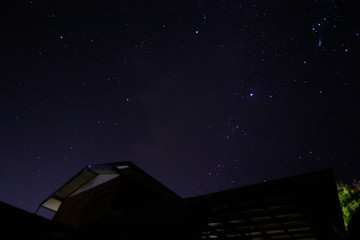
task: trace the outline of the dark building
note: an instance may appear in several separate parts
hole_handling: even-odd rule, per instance
[[[269,182],[188,199],[188,212],[192,217],[194,229],[192,233],[194,238],[242,239],[251,239],[255,240],[266,239],[305,239],[309,240],[322,239],[346,239],[346,235],[334,177],[331,169],[318,172]]]
[[[130,162],[120,162],[100,165],[89,165],[77,174],[43,202],[40,206],[56,211],[53,220],[48,222],[59,225],[56,230],[60,239],[104,238],[114,236],[118,239],[143,239],[147,238],[168,239],[248,239],[256,240],[265,239],[295,239],[300,240],[347,239],[333,173],[331,169],[230,190],[184,199],[180,197]]]
[[[0,227],[2,239],[39,239],[56,240],[71,239],[75,235],[77,230],[73,228],[60,223],[56,223],[50,220],[36,215],[12,206],[6,203],[0,202],[1,223]]]
[[[95,236],[99,234],[102,237],[115,234],[121,239],[137,239],[152,236],[169,236],[175,232],[178,225],[174,224],[180,219],[183,219],[182,214],[182,199],[156,180],[130,162],[123,162],[121,163],[116,163],[87,166],[41,204],[41,206],[56,211],[53,221],[71,226],[81,230],[81,235]]]

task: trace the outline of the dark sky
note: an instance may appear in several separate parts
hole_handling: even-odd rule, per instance
[[[9,1],[0,2],[0,200],[31,212],[35,211],[41,202],[87,164],[127,161],[133,162],[182,197],[194,196],[257,183],[327,168],[334,168],[337,180],[348,181],[359,176],[360,122],[359,117],[360,28],[359,1],[270,0],[208,1],[135,1],[131,0],[115,1]]]

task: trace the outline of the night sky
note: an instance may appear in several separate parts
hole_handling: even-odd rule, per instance
[[[360,50],[360,1],[269,0],[157,1],[99,1],[9,1],[0,2],[0,200],[33,213],[42,201],[88,164],[124,161],[131,161],[182,197],[190,197],[300,174],[327,168],[334,168],[336,180],[348,182],[360,176],[359,152],[360,146],[359,96]]]

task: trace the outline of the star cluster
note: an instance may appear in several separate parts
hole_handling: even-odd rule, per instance
[[[334,168],[337,178],[346,181],[359,177],[357,155],[359,128],[355,116],[359,115],[358,101],[359,51],[360,36],[359,3],[352,1],[202,1],[34,1],[3,2],[0,8],[0,20],[3,24],[0,42],[0,97],[1,105],[0,128],[0,200],[33,212],[41,201],[87,164],[123,161],[132,161],[181,196],[188,197],[261,182],[330,167]]]

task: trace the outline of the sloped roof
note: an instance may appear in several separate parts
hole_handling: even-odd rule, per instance
[[[155,192],[170,200],[177,200],[181,198],[169,189],[131,162],[125,161],[123,162],[108,163],[104,164],[88,165],[68,181],[61,187],[42,202],[39,206],[49,209],[53,211],[57,211],[64,200],[70,197],[106,182],[120,175],[124,175],[140,182],[150,188]]]

